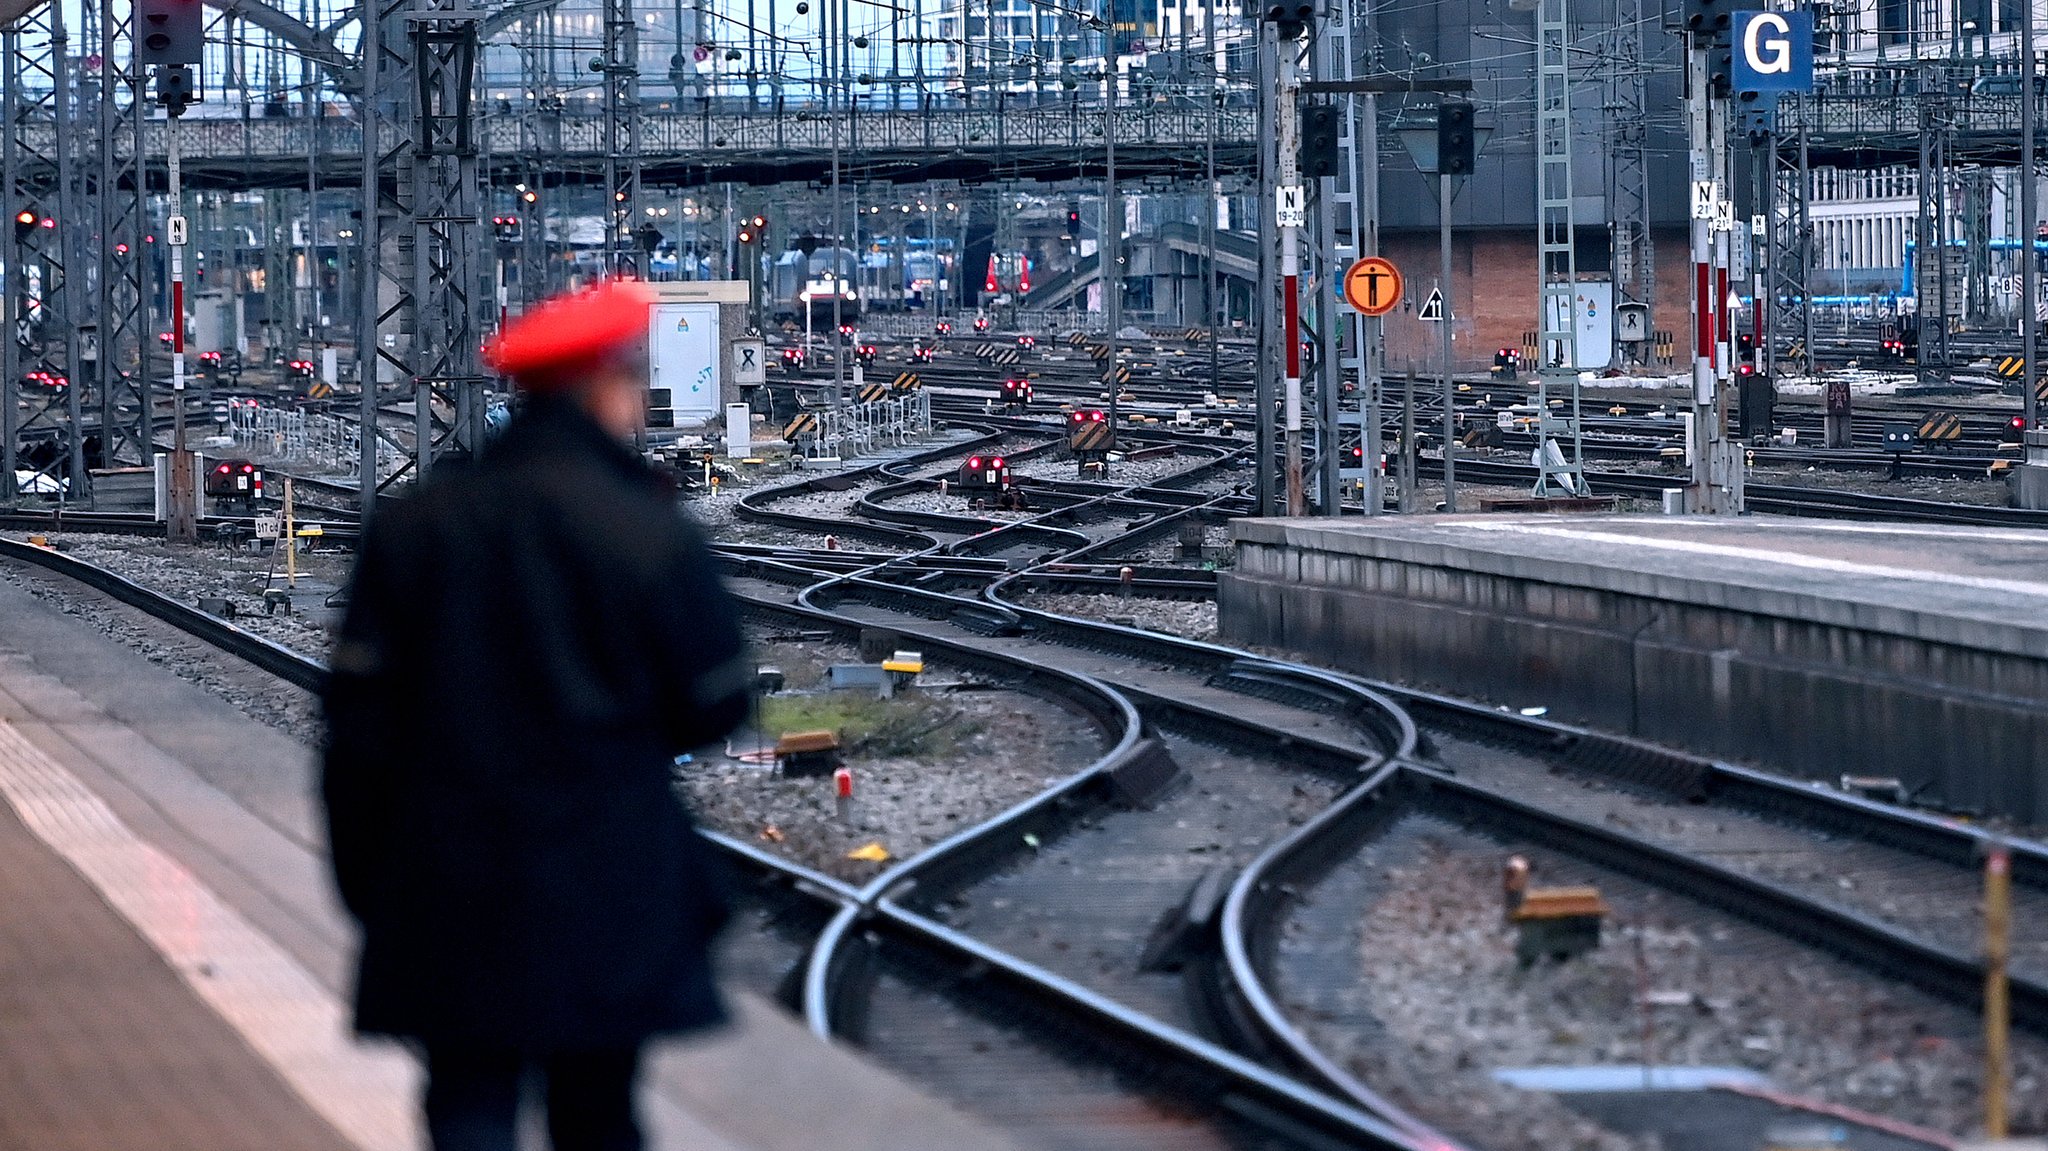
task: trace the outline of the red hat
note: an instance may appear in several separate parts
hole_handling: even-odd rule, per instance
[[[574,370],[600,361],[617,350],[629,347],[646,336],[654,294],[646,284],[636,281],[606,280],[581,291],[551,298],[511,321],[482,349],[485,364],[501,375],[516,377],[527,390],[547,390],[574,386],[579,374]]]

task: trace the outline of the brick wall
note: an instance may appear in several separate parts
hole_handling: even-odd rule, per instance
[[[1454,313],[1454,357],[1459,371],[1478,371],[1490,366],[1497,348],[1522,345],[1524,334],[1537,328],[1537,279],[1535,241],[1531,233],[1453,231],[1452,286]],[[1382,236],[1382,253],[1404,271],[1405,305],[1385,318],[1388,370],[1398,373],[1411,364],[1424,374],[1435,371],[1441,356],[1437,325],[1416,319],[1416,313],[1438,283],[1440,259],[1436,232]],[[1657,231],[1653,329],[1671,332],[1681,349],[1688,339],[1690,268],[1686,234],[1680,228]]]

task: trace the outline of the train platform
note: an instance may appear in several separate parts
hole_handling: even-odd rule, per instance
[[[1554,717],[1833,782],[1846,775],[1889,779],[1916,801],[1965,813],[2005,815],[2036,823],[2048,818],[2048,788],[2030,768],[2048,727],[2048,534],[2014,529],[1836,522],[1761,516],[1717,518],[1588,515],[1237,520],[1238,563],[1219,580],[1219,626],[1226,640],[1288,649],[1373,677],[1513,706],[1547,708]]]
[[[408,1151],[425,1146],[416,1116],[418,1070],[400,1047],[356,1043],[346,1025],[353,930],[329,890],[315,806],[311,741],[257,722],[54,605],[0,579],[0,932],[0,1146],[56,1151],[140,1151],[171,1147],[231,1151]],[[641,1107],[653,1148],[703,1150],[1012,1148],[1011,1139],[878,1069],[852,1050],[818,1041],[782,1010],[744,991],[730,992],[737,1024],[707,1038],[662,1046],[643,1079]]]

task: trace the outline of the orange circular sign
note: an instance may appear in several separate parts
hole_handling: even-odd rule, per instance
[[[1393,310],[1403,297],[1403,279],[1397,267],[1386,259],[1376,256],[1358,259],[1346,271],[1343,282],[1343,296],[1355,310],[1367,316],[1381,316]]]

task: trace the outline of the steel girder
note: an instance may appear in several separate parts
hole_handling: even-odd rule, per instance
[[[97,231],[97,289],[93,311],[95,347],[90,378],[98,391],[103,442],[109,467],[119,458],[147,466],[154,455],[153,393],[148,322],[146,179],[142,146],[148,100],[144,70],[132,63],[133,4],[100,0],[99,86],[96,123],[95,224]],[[124,408],[133,415],[124,421]]]
[[[604,183],[607,193],[607,227],[604,241],[605,265],[614,275],[636,275],[640,262],[634,230],[638,223],[641,175],[640,153],[641,115],[637,61],[638,40],[632,0],[604,0],[604,53],[601,63],[604,87]]]
[[[1645,305],[1646,315],[1654,316],[1655,256],[1651,222],[1644,60],[1645,37],[1652,34],[1643,16],[1643,0],[1620,0],[1612,37],[1612,54],[1617,63],[1612,79],[1607,122],[1610,132],[1610,209],[1612,213],[1612,249],[1616,303],[1631,302]],[[1620,341],[1614,343],[1619,355]]]
[[[474,453],[482,445],[485,414],[484,379],[478,360],[487,300],[480,258],[486,247],[481,213],[474,87],[481,10],[427,0],[376,0],[363,23],[364,71],[368,86],[362,108],[363,224],[358,345],[365,441],[376,424],[381,379],[387,372],[410,391],[415,408],[413,458],[400,472],[423,478],[438,456]],[[367,511],[379,483],[373,451],[364,453],[360,474]]]
[[[933,179],[1100,179],[1105,109],[1092,104],[1009,109],[934,107],[929,111],[860,108],[849,116],[860,151],[842,158],[846,182],[923,183]],[[640,114],[635,142],[644,178],[677,185],[813,180],[829,172],[830,125],[824,116],[804,116],[764,106]],[[294,119],[189,120],[180,126],[182,164],[187,188],[303,187],[309,156],[317,153],[320,171],[335,179],[357,178],[364,147],[359,123]],[[488,134],[493,182],[515,181],[530,160],[523,156],[533,116],[546,125],[550,179],[595,184],[605,180],[606,118],[601,115],[539,108],[491,118],[477,129]],[[1200,180],[1208,131],[1207,112],[1162,105],[1119,109],[1115,124],[1119,174],[1135,179],[1154,176]],[[1225,178],[1252,172],[1255,114],[1248,108],[1226,107],[1218,115],[1217,171]],[[31,144],[25,163],[54,152],[52,124],[40,119],[18,129]],[[146,122],[145,154],[163,154],[163,121]]]
[[[75,117],[67,59],[69,39],[61,3],[34,8],[11,26],[0,45],[0,117],[5,120],[8,139],[0,144],[0,208],[7,218],[6,330],[0,333],[0,434],[5,444],[4,468],[0,468],[0,494],[11,506],[18,498],[16,470],[28,471],[32,490],[65,484],[64,499],[72,502],[88,496],[76,319],[74,261],[77,185],[71,135]],[[31,214],[27,226],[17,224],[17,213]],[[48,128],[43,132],[25,130],[32,124]]]

